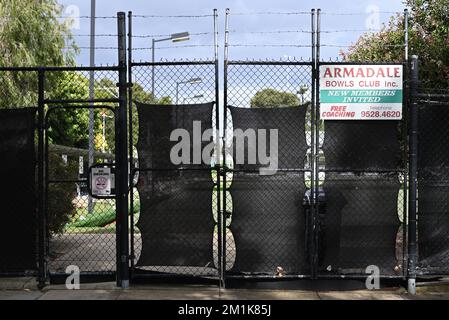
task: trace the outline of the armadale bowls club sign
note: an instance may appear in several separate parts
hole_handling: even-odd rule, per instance
[[[320,118],[324,120],[398,120],[402,119],[403,96],[403,65],[350,65],[340,64],[338,65],[320,65]]]

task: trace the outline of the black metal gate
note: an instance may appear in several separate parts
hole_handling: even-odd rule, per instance
[[[128,127],[130,170],[130,268],[132,278],[145,277],[204,277],[216,279],[220,278],[221,244],[220,174],[217,169],[219,154],[219,134],[217,130],[220,126],[217,29],[217,11],[214,10],[213,18],[214,36],[214,59],[201,61],[141,62],[133,62],[132,31],[132,12],[128,14],[129,31],[128,70],[130,83],[128,109],[130,122]],[[185,129],[192,135],[192,121],[202,121],[201,136],[207,128],[214,132],[211,142],[213,143],[211,164],[175,165],[169,160],[170,149],[173,145],[170,141],[170,130]]]
[[[315,135],[315,192],[316,196],[315,215],[315,255],[316,277],[366,277],[375,267],[380,276],[391,278],[405,278],[407,266],[406,245],[408,169],[408,133],[407,129],[408,117],[408,97],[405,93],[402,98],[403,108],[402,120],[321,120],[320,99],[317,95]],[[361,63],[327,63],[319,62],[318,68],[332,64],[341,67]],[[407,64],[402,64],[404,79],[407,79]],[[364,63],[363,65],[394,64],[396,63]],[[406,94],[408,82],[404,80],[404,91]]]
[[[44,71],[44,79],[61,79],[58,83],[62,90],[76,90],[69,94],[73,99],[45,96],[43,102],[47,107],[44,121],[45,135],[45,177],[46,245],[47,269],[50,277],[62,276],[66,277],[71,268],[77,268],[82,275],[115,275],[116,270],[117,222],[117,205],[114,193],[108,197],[92,195],[90,181],[91,169],[97,167],[107,167],[116,174],[117,134],[116,126],[120,101],[118,88],[120,67],[76,68],[57,68]],[[64,130],[78,130],[79,139],[64,139],[65,134]],[[89,78],[93,78],[93,86],[87,91],[80,90],[81,84],[77,86],[77,82],[87,82]],[[72,119],[71,128],[64,127],[64,122],[67,118]],[[73,195],[71,203],[66,200],[67,195]],[[72,212],[71,216],[64,215],[65,210]],[[60,219],[67,219],[62,228]],[[103,131],[103,135],[94,135],[99,131]],[[118,188],[112,185],[113,192]]]

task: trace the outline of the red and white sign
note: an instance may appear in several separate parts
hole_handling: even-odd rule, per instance
[[[320,119],[327,120],[397,120],[402,119],[403,95],[403,65],[339,65],[320,65]]]
[[[111,169],[109,168],[99,168],[93,167],[91,173],[91,186],[92,194],[98,196],[106,196],[111,195],[111,184],[112,186],[111,179]]]

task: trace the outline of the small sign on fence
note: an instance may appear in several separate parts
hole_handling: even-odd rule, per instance
[[[111,195],[111,189],[112,181],[111,168],[93,167],[91,173],[91,185],[92,195],[97,196],[107,196]]]
[[[403,94],[403,65],[348,65],[342,64],[330,65],[320,65],[320,118],[324,120],[402,120]]]

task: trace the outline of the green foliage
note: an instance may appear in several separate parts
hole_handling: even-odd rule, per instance
[[[62,233],[67,223],[69,223],[75,214],[75,207],[73,203],[73,200],[76,194],[76,186],[72,183],[61,183],[57,184],[49,184],[48,210],[47,223],[50,234],[58,234]],[[77,161],[69,161],[65,164],[60,155],[53,154],[49,154],[49,173],[50,177],[54,177],[63,178],[68,180],[73,179],[77,179],[78,165]]]
[[[288,107],[301,105],[299,99],[295,94],[284,92],[278,91],[274,89],[264,89],[264,90],[257,92],[251,100],[251,107],[271,108],[282,107]]]
[[[73,64],[75,55],[77,51],[67,24],[59,21],[58,17],[62,14],[56,0],[0,0],[0,57],[0,65],[5,66],[57,66]],[[37,74],[30,72],[1,72],[0,77],[1,90],[0,95],[0,109],[14,106],[34,106],[37,101]],[[58,78],[51,78],[47,80],[50,87],[57,82]]]
[[[60,109],[52,112],[48,118],[49,122],[49,128],[48,132],[51,143],[73,147],[82,148],[87,148],[88,144],[88,123],[89,111],[84,109]],[[50,99],[87,99],[89,96],[89,84],[88,79],[79,73],[73,72],[58,72],[60,75],[60,81],[58,81],[49,93]]]
[[[420,72],[420,76],[423,81],[423,86],[428,88],[443,87],[449,87],[449,6],[447,0],[406,0],[405,2],[410,9],[409,30],[409,53],[418,55],[421,63]],[[346,61],[394,61],[401,62],[404,58],[404,20],[403,16],[399,15],[391,18],[388,24],[384,26],[380,32],[374,33],[367,33],[361,36],[355,44],[346,52],[340,53]]]

